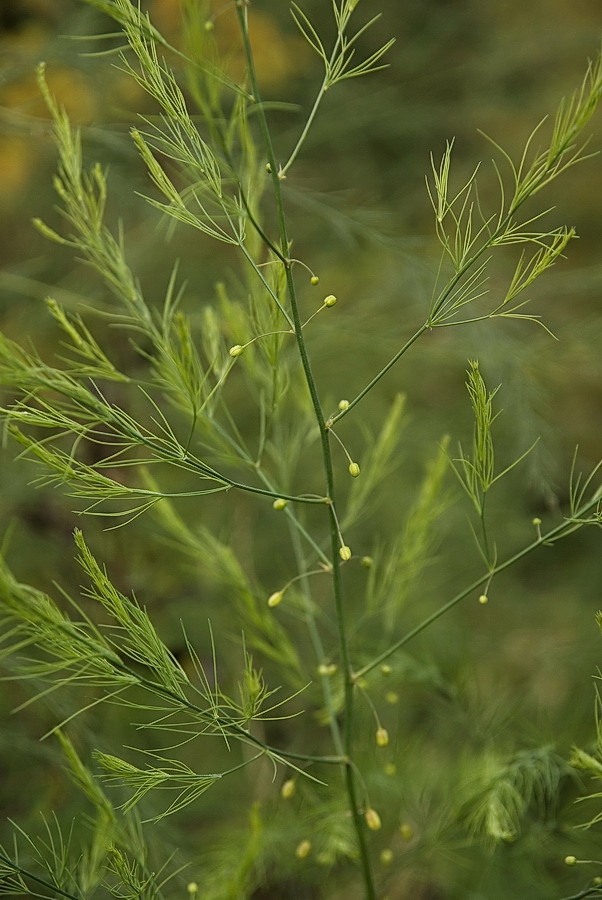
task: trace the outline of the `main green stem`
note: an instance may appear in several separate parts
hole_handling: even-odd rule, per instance
[[[339,553],[339,532],[335,511],[335,484],[329,436],[329,427],[325,420],[303,335],[294,280],[289,259],[289,241],[280,180],[269,128],[258,89],[253,56],[248,33],[247,11],[242,2],[238,0],[236,9],[243,40],[252,93],[258,108],[258,116],[272,177],[279,223],[281,252],[283,256],[287,286],[299,354],[320,434],[323,460],[327,489],[331,546],[333,585],[341,660],[344,676],[344,726],[343,743],[345,754],[344,775],[350,811],[357,837],[366,892],[366,900],[376,900],[376,890],[364,823],[360,810],[355,772],[352,765],[354,704],[354,678],[349,651],[341,577]]]

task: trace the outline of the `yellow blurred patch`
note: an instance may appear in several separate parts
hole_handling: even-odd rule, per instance
[[[65,108],[71,121],[77,124],[88,124],[94,120],[97,112],[97,100],[86,77],[79,71],[67,68],[51,68],[47,70],[47,81],[50,92],[56,99],[59,105]],[[0,104],[24,115],[36,118],[46,118],[48,114],[34,74],[29,75],[4,87],[0,92]]]
[[[36,159],[35,149],[30,139],[17,135],[1,135],[0,140],[0,207],[4,209],[13,205],[16,200],[21,196],[26,186]]]
[[[249,28],[254,53],[257,76],[261,88],[271,91],[280,87],[293,78],[305,72],[310,64],[310,52],[305,41],[298,37],[285,34],[279,27],[275,19],[267,13],[251,9],[249,13]],[[245,77],[245,62],[237,16],[233,5],[227,8],[221,0],[214,0],[206,5],[209,17],[214,25],[212,33],[217,45],[218,55],[227,61],[227,74],[234,80],[239,81]],[[170,42],[180,45],[179,35],[183,20],[181,0],[153,0],[149,7],[151,20]]]

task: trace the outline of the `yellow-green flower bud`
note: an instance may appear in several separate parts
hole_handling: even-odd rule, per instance
[[[277,498],[273,503],[273,509],[279,511],[283,510],[287,505],[288,501],[282,498]]]
[[[394,691],[388,691],[385,696],[386,702],[391,705],[397,704],[399,700],[399,694]]]
[[[542,522],[541,518],[537,517],[535,517],[532,519],[532,523],[536,528],[540,526],[541,526]]]
[[[343,544],[339,551],[340,558],[344,561],[348,561],[352,556],[352,552],[349,546]]]
[[[187,891],[189,895],[193,896],[197,894],[198,890],[198,884],[195,882],[190,882],[187,886]]]
[[[397,772],[397,768],[395,764],[390,762],[384,766],[384,771],[387,776],[394,776]]]
[[[372,557],[368,556],[363,556],[360,561],[363,568],[369,569],[373,567],[374,561]]]
[[[360,467],[358,463],[352,461],[349,465],[348,469],[351,476],[354,477],[358,477],[360,474]]]
[[[341,400],[340,400],[338,404],[338,408],[340,411],[344,411],[349,408],[350,404],[349,400],[343,399]]]
[[[369,829],[373,831],[379,831],[382,827],[382,822],[380,817],[377,811],[373,808],[369,808],[364,812],[364,817],[366,824]]]
[[[265,164],[265,169],[268,174],[271,174],[272,172],[272,168],[270,163],[269,162]]]
[[[391,864],[393,860],[394,856],[393,852],[390,848],[386,848],[381,851],[380,858],[381,864],[387,866]]]
[[[308,857],[311,852],[312,848],[311,842],[307,839],[303,839],[297,846],[295,850],[295,854],[298,859],[304,859]]]
[[[376,734],[376,742],[378,746],[382,748],[386,747],[389,743],[389,735],[387,730],[383,727],[378,727]]]
[[[214,27],[214,22],[210,19],[209,19],[205,21],[204,25],[204,29],[208,32],[213,31]]]
[[[322,676],[330,677],[337,672],[337,668],[336,664],[332,663],[321,663],[318,667],[318,674]]]
[[[489,599],[487,594],[481,594],[478,599],[478,601],[481,605],[485,605],[488,601]]]
[[[407,823],[402,823],[399,828],[400,834],[403,840],[408,841],[412,839],[414,833],[412,826]]]
[[[295,794],[296,788],[296,783],[294,779],[289,779],[283,783],[281,789],[280,794],[283,799],[289,799]]]
[[[325,307],[331,307],[335,305],[337,301],[337,299],[335,295],[329,294],[331,295],[329,295],[325,297],[323,302]]]
[[[312,286],[316,286],[319,282],[320,280],[318,276],[317,275],[313,275],[310,279],[310,282]]]
[[[270,595],[267,601],[268,606],[271,608],[275,607],[280,604],[282,600],[284,595],[284,591],[280,590],[275,592]]]
[[[392,667],[388,664],[382,664],[380,668],[381,673],[386,676],[390,675],[392,672]]]
[[[229,350],[229,355],[235,358],[241,355],[244,351],[244,347],[238,344],[233,346]]]
[[[565,857],[564,861],[567,866],[573,866],[577,864],[577,860],[575,856],[571,855]]]

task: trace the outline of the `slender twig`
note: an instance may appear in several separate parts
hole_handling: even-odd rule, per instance
[[[71,900],[83,900],[83,895],[79,894],[74,894],[64,890],[55,884],[44,879],[36,875],[15,863],[12,859],[0,851],[0,859],[17,873],[22,876],[41,885],[54,893]]]
[[[597,494],[581,507],[580,507],[570,519],[562,522],[545,534],[540,535],[537,539],[509,558],[490,569],[412,629],[402,638],[361,668],[355,674],[355,679],[359,679],[386,660],[443,615],[485,583],[489,583],[496,575],[513,565],[526,556],[543,545],[550,544],[556,539],[564,536],[562,532],[570,533],[573,526],[571,519],[578,519],[584,516],[592,509],[600,504],[600,496]]]
[[[582,898],[598,896],[598,897],[602,897],[602,886],[591,886],[585,889],[580,892],[569,897],[563,898],[563,900],[582,900]]]

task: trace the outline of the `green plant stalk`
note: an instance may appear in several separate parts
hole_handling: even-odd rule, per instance
[[[602,897],[602,888],[599,886],[591,886],[576,894],[572,895],[569,897],[564,898],[564,900],[582,900],[587,897]]]
[[[330,528],[333,584],[340,650],[345,682],[344,689],[344,744],[345,754],[344,775],[350,810],[358,842],[367,900],[376,900],[376,891],[373,871],[366,838],[365,827],[360,810],[355,782],[356,776],[352,766],[354,694],[355,684],[349,650],[339,560],[339,531],[334,507],[335,499],[335,486],[328,427],[324,417],[304,339],[289,255],[289,241],[280,180],[276,166],[276,161],[269,128],[259,93],[252,50],[249,39],[247,11],[241,0],[237,0],[236,9],[243,41],[252,94],[258,106],[259,120],[271,171],[280,228],[280,238],[282,253],[286,256],[285,269],[287,285],[297,344],[304,373],[320,432],[323,461],[327,485]]]
[[[313,611],[309,593],[308,576],[304,574],[301,581],[303,604],[306,624],[316,657],[319,662],[324,661],[325,653],[323,644]],[[335,749],[340,758],[345,756],[345,750],[334,706],[329,674],[321,676],[322,690],[328,715],[329,725]],[[296,521],[292,513],[289,522],[290,535],[294,554],[300,569],[303,568],[303,557],[299,533],[295,528]]]
[[[300,136],[297,143],[285,165],[280,170],[278,174],[282,177],[286,176],[288,170],[294,162],[303,144],[312,125],[327,89],[327,78],[325,77],[316,98],[311,111]]]
[[[355,398],[349,402],[349,404],[345,409],[328,419],[327,426],[329,429],[341,418],[351,411],[356,404],[360,402],[367,393],[373,389],[382,378],[426,331],[431,327],[426,321],[406,342],[400,349]]]
[[[0,851],[0,860],[4,862],[17,873],[30,880],[44,887],[57,894],[70,900],[82,900],[82,896],[73,894],[62,889],[55,884],[39,877],[22,867],[18,865],[10,858]]]
[[[556,539],[564,536],[562,532],[570,533],[572,522],[568,520],[561,523],[506,560],[493,567],[452,598],[411,630],[402,638],[354,673],[354,679],[358,680],[386,660],[448,611],[484,584],[489,582],[499,573],[510,567],[529,554],[543,545],[550,544]],[[593,497],[577,510],[571,518],[576,520],[584,516],[601,502],[600,491]]]

